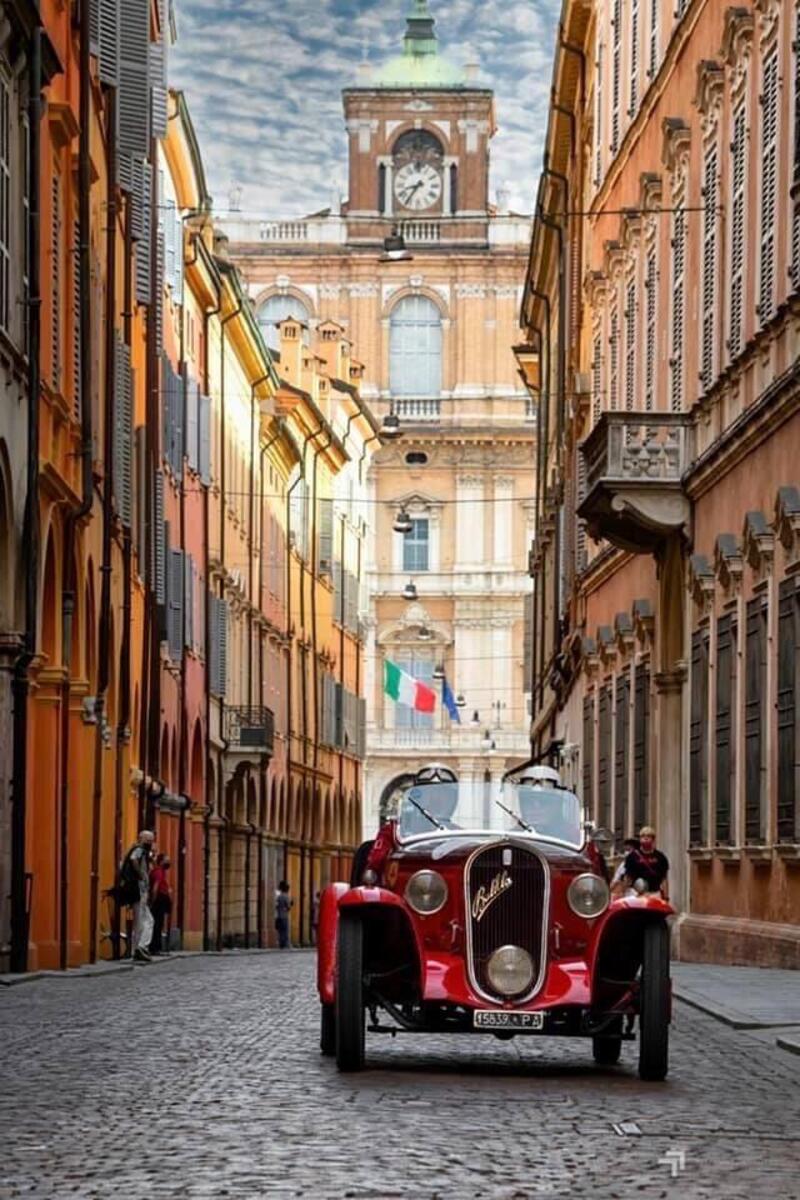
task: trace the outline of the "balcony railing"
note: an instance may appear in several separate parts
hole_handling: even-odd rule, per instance
[[[441,241],[441,226],[438,221],[426,220],[407,220],[399,222],[399,232],[407,243],[435,243]]]
[[[225,707],[224,734],[229,750],[239,753],[252,753],[260,755],[272,755],[274,747],[274,714],[269,708],[261,707],[243,706],[243,707]]]
[[[441,400],[437,397],[397,397],[394,401],[394,410],[398,417],[408,420],[427,421],[439,420],[441,413]]]
[[[689,502],[682,489],[681,480],[691,461],[692,424],[688,414],[680,413],[604,413],[581,447],[586,469],[586,493],[577,514],[584,518],[593,537],[606,539],[616,545],[635,552],[651,553],[666,536],[688,528]]]

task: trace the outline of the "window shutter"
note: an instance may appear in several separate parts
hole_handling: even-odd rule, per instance
[[[620,103],[621,81],[622,29],[622,0],[614,0],[612,24],[612,98],[611,139],[610,150],[615,155],[619,147],[620,135]]]
[[[595,187],[599,187],[602,174],[602,146],[603,124],[603,92],[602,88],[604,68],[603,59],[603,46],[599,39],[600,35],[598,29],[597,40],[595,83],[595,127],[594,134],[595,144],[594,183]]]
[[[735,769],[734,740],[735,717],[734,708],[735,684],[736,626],[732,616],[728,613],[719,619],[717,630],[716,689],[716,712],[715,729],[716,743],[715,836],[717,845],[730,844],[732,839],[732,824]]]
[[[170,367],[172,379],[174,418],[172,446],[173,452],[173,459],[172,464],[174,473],[178,477],[182,476],[184,461],[184,414],[185,392],[185,375],[177,373]]]
[[[605,684],[599,692],[598,738],[598,822],[600,826],[609,828],[611,819],[611,737],[612,733],[611,720],[611,692],[609,684]]]
[[[737,109],[733,117],[733,137],[731,149],[730,251],[729,318],[728,348],[731,360],[741,351],[742,337],[744,282],[744,253],[747,155],[746,134],[746,108],[743,102]]]
[[[180,549],[169,549],[169,567],[167,633],[170,657],[175,663],[181,659],[184,641],[184,554]]]
[[[366,701],[364,697],[356,697],[356,711],[357,729],[356,750],[357,756],[361,759],[366,758]]]
[[[73,416],[76,422],[80,422],[81,418],[81,323],[79,318],[81,294],[80,283],[80,227],[77,221],[73,223],[73,249],[71,267],[72,297],[73,312],[72,331],[72,360],[73,374],[72,379],[73,401]]]
[[[200,396],[198,383],[184,369],[185,377],[184,387],[186,399],[186,455],[189,466],[192,470],[197,471],[200,459],[199,436],[199,410]]]
[[[190,651],[195,646],[194,623],[195,597],[195,571],[194,562],[191,554],[184,553],[184,618],[183,643]]]
[[[781,582],[779,588],[778,633],[778,779],[777,832],[778,841],[795,843],[798,839],[798,787],[800,783],[800,741],[797,728],[798,698],[798,657],[800,651],[800,593],[797,581],[794,577]]]
[[[119,82],[120,60],[120,0],[92,0],[91,8],[98,11],[98,70],[100,81],[109,86],[117,87]]]
[[[595,424],[599,419],[603,406],[602,355],[602,337],[598,334],[594,337],[593,346],[592,373],[593,415]]]
[[[759,292],[758,314],[761,325],[766,324],[773,316],[775,309],[775,251],[776,197],[778,162],[778,52],[775,48],[764,63],[761,102],[761,208]]]
[[[199,397],[198,435],[198,465],[201,482],[206,486],[210,486],[211,480],[211,401],[209,396],[202,393]]]
[[[616,411],[619,406],[619,320],[617,307],[615,299],[612,309],[610,319],[609,350],[609,406],[612,411]]]
[[[117,511],[124,525],[130,527],[132,518],[132,482],[131,478],[132,464],[132,385],[130,361],[130,348],[115,334],[114,351],[115,360],[114,369],[115,392],[114,401],[114,447],[113,482]]]
[[[709,715],[708,705],[709,683],[709,636],[706,630],[697,630],[692,634],[691,655],[691,684],[689,749],[690,765],[690,845],[696,846],[705,845],[707,841],[708,757],[708,737]]]
[[[176,237],[175,214],[175,203],[170,199],[162,199],[161,204],[160,215],[164,238],[165,255],[164,264],[164,280],[166,285],[174,290],[175,282]]]
[[[165,137],[167,132],[167,99],[165,51],[165,44],[161,42],[154,42],[149,44],[149,73],[151,89],[151,126],[152,136],[157,139]]]
[[[151,240],[152,168],[148,162],[138,160],[134,163],[133,174],[132,209],[132,222],[133,236],[138,238],[136,245],[136,300],[142,304],[149,304],[151,297]],[[138,222],[138,235],[135,229]]]
[[[794,184],[800,184],[800,8],[795,8],[795,19],[794,40],[792,48],[793,52],[793,92],[794,126],[793,173],[793,180]],[[795,280],[795,287],[799,286]]]
[[[154,528],[151,532],[151,542],[154,558],[152,576],[154,584],[157,605],[162,606],[166,604],[166,545],[164,511],[164,478],[163,473],[159,468],[155,475],[154,502],[152,517]]]
[[[590,691],[583,701],[583,759],[582,768],[583,790],[583,805],[590,817],[594,817],[594,691]]]
[[[533,591],[523,595],[523,681],[522,690],[525,694],[533,691],[533,683],[532,677],[533,661],[532,655],[533,647]]]
[[[149,114],[148,61],[150,5],[147,0],[120,0],[120,67],[118,101],[119,125],[118,139],[120,152],[143,158],[148,154],[150,125]]]
[[[102,0],[89,0],[89,22],[90,44],[90,53],[97,56],[99,52],[100,4]]]
[[[761,597],[748,601],[746,619],[745,683],[745,839],[748,844],[763,842],[765,837],[765,740],[764,736],[767,690],[766,659],[767,633],[767,608]]]
[[[585,520],[578,518],[576,536],[576,569],[579,574],[587,567],[587,528]],[[578,445],[576,449],[577,498],[579,507],[586,497],[587,491],[586,462],[585,455]]]
[[[51,199],[52,208],[51,219],[51,278],[52,290],[51,313],[51,380],[54,391],[59,392],[61,384],[61,233],[61,197],[60,180],[57,174],[52,178]]]
[[[333,500],[327,498],[318,500],[318,518],[319,522],[318,541],[318,574],[330,576],[332,572],[333,542]]]
[[[638,108],[639,90],[639,41],[640,37],[639,20],[639,0],[631,0],[630,31],[630,44],[631,48],[630,59],[630,96],[629,115],[632,120],[635,116]]]
[[[337,748],[342,748],[344,745],[344,689],[342,684],[337,682],[335,685],[335,736],[334,743]]]
[[[635,282],[632,278],[628,283],[626,290],[625,325],[626,348],[625,405],[627,411],[631,411],[635,408],[636,390],[636,327],[637,307]]]
[[[134,547],[137,558],[137,566],[139,577],[144,578],[145,572],[146,520],[147,468],[145,448],[146,434],[145,426],[136,426],[134,437],[135,473],[136,480],[135,497],[136,516],[134,528]]]
[[[614,835],[619,845],[627,831],[629,789],[628,783],[629,775],[630,688],[630,675],[626,672],[616,678],[615,760]]]
[[[707,149],[704,161],[703,184],[703,251],[702,274],[701,354],[700,377],[703,390],[709,390],[715,378],[715,332],[717,315],[717,269],[718,189],[718,154],[716,142]]]
[[[633,797],[634,817],[634,828],[637,832],[648,819],[649,811],[649,747],[650,725],[650,672],[648,664],[640,664],[635,668],[634,745],[633,770],[634,793]]]
[[[671,332],[671,409],[675,412],[682,411],[684,400],[684,344],[685,322],[685,265],[686,243],[686,219],[682,198],[677,201],[673,219],[672,244],[672,309]]]
[[[184,267],[184,225],[177,207],[172,215],[175,227],[174,239],[175,243],[175,261],[174,276],[173,299],[176,304],[183,305]]]
[[[655,77],[659,64],[659,21],[661,0],[650,0],[649,56],[648,73],[651,79]]]
[[[153,295],[148,319],[153,321],[156,348],[156,352],[160,355],[163,351],[163,296],[164,280],[163,275],[165,250],[163,229],[158,229],[156,233],[157,243],[157,250],[153,283]]]
[[[655,247],[651,246],[648,251],[646,263],[646,325],[645,348],[645,411],[652,411],[655,406],[656,373],[656,345],[657,337],[656,326],[658,293],[656,257]]]

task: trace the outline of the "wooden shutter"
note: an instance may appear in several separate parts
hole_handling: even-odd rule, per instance
[[[761,100],[760,240],[759,275],[759,297],[758,308],[759,322],[762,326],[772,318],[775,308],[775,245],[777,210],[779,81],[778,64],[778,52],[776,47],[763,64],[763,78]]]
[[[330,576],[333,568],[333,500],[329,498],[323,498],[318,501],[318,517],[319,525],[318,529],[317,568],[320,575]]]
[[[228,603],[214,596],[209,596],[210,612],[210,633],[211,639],[207,654],[209,667],[209,683],[211,692],[218,697],[224,697],[227,686],[228,640]]]
[[[615,155],[619,147],[620,135],[620,104],[621,82],[622,36],[623,32],[622,0],[613,0],[612,35],[612,93],[611,134],[610,151]]]
[[[198,423],[199,419],[199,386],[196,380],[190,377],[184,366],[184,381],[183,385],[186,405],[185,451],[189,467],[193,471],[198,471],[199,455]]]
[[[81,298],[80,277],[80,227],[77,221],[73,223],[73,235],[71,261],[71,301],[73,309],[72,332],[72,405],[73,419],[78,423],[81,419],[81,337],[80,302]]]
[[[636,351],[637,331],[636,326],[637,308],[635,280],[631,279],[627,284],[624,316],[625,324],[625,407],[627,411],[632,411],[636,405]]]
[[[639,98],[639,43],[640,37],[639,0],[631,0],[630,25],[630,71],[629,116],[632,120],[637,111]]]
[[[612,718],[611,691],[610,684],[606,683],[601,687],[599,695],[598,735],[598,822],[601,827],[609,828],[611,820],[611,752]]]
[[[144,158],[148,154],[150,129],[149,110],[148,68],[149,26],[150,6],[147,0],[120,0],[120,69],[118,99],[119,126],[118,141],[120,151],[133,156]]]
[[[184,640],[184,602],[185,572],[183,551],[179,549],[169,549],[169,556],[167,635],[170,656],[174,662],[178,662],[182,655]]]
[[[527,693],[533,690],[532,675],[533,623],[533,595],[531,591],[523,596],[523,616],[524,620],[523,633],[523,652],[524,656],[523,671],[523,683],[522,690]]]
[[[649,814],[649,749],[650,727],[650,670],[647,663],[637,665],[635,672],[634,741],[633,774],[634,790],[633,800],[634,814],[634,828],[637,832],[647,822]]]
[[[649,56],[648,73],[650,79],[654,78],[658,69],[659,61],[659,21],[661,0],[650,0]]]
[[[619,845],[627,833],[629,790],[630,675],[627,671],[616,678],[615,760],[614,833]]]
[[[728,332],[728,348],[731,361],[739,354],[742,344],[744,282],[744,250],[747,171],[747,136],[746,107],[743,101],[738,107],[733,117],[733,135],[731,147],[730,210],[730,266]]]
[[[745,679],[745,839],[748,844],[763,842],[765,837],[765,792],[766,788],[765,761],[765,724],[767,689],[767,610],[763,599],[759,597],[748,602],[746,620]]]
[[[149,163],[138,160],[133,169],[133,186],[131,194],[131,219],[133,235],[136,240],[135,272],[136,282],[136,299],[141,304],[149,304],[151,299],[151,278],[152,194],[152,169]]]
[[[647,253],[645,282],[646,296],[645,364],[645,410],[652,411],[655,406],[656,374],[656,347],[657,333],[656,328],[658,292],[656,254],[655,244],[649,248]]]
[[[154,138],[164,138],[167,133],[167,86],[166,75],[165,46],[164,42],[154,42],[149,44],[149,72],[151,111],[151,131]],[[164,37],[168,36],[165,30],[161,32]]]
[[[201,481],[206,488],[211,485],[211,443],[210,430],[211,402],[209,396],[200,393],[198,404],[198,468]]]
[[[701,386],[705,390],[711,387],[715,377],[715,334],[717,318],[717,263],[718,197],[718,153],[716,141],[707,148],[704,160],[703,187],[703,249],[701,291],[701,355],[700,372]]]
[[[708,786],[708,737],[709,715],[708,697],[709,681],[709,635],[707,630],[697,630],[692,634],[691,655],[690,759],[690,845],[706,845],[708,835],[707,810]]]
[[[166,604],[166,524],[164,518],[164,479],[163,472],[159,469],[155,473],[154,501],[152,517],[151,542],[153,554],[153,566],[152,575],[157,605],[162,606]]]
[[[603,47],[600,29],[598,22],[596,49],[594,138],[595,143],[594,164],[594,184],[596,188],[600,185],[602,173],[603,149],[602,143],[603,129],[603,96],[602,85],[604,73],[603,60]]]
[[[609,350],[609,387],[608,406],[613,412],[619,408],[619,316],[615,298],[610,317]]]
[[[733,807],[735,768],[735,714],[734,707],[736,664],[736,626],[732,614],[726,614],[719,619],[717,631],[716,689],[716,709],[715,730],[716,744],[715,831],[716,843],[720,845],[731,844],[733,829]]]
[[[676,208],[673,217],[671,250],[672,256],[671,366],[671,377],[670,400],[672,411],[677,412],[683,410],[684,394],[684,348],[685,326],[685,277],[686,255],[686,217],[682,199],[676,202]]]
[[[583,760],[582,767],[583,789],[583,800],[584,808],[590,816],[594,817],[594,692],[590,691],[584,698],[583,705]]]
[[[798,655],[800,651],[800,597],[797,580],[791,577],[781,583],[779,589],[778,634],[778,776],[777,831],[778,841],[794,843],[798,838],[798,783],[800,779],[799,757],[800,741],[797,728],[798,694]]]
[[[146,433],[145,426],[136,426],[134,437],[135,477],[136,481],[135,496],[134,548],[137,556],[137,568],[140,578],[144,578],[145,572],[146,528],[147,467],[145,449]]]
[[[51,305],[51,380],[54,392],[59,392],[61,383],[61,288],[62,283],[61,260],[61,200],[60,177],[54,174],[51,187]]]
[[[117,87],[119,82],[120,58],[120,0],[93,0],[92,9],[98,10],[97,18],[98,22],[98,73],[100,81],[108,86]]]
[[[183,643],[190,650],[194,648],[195,640],[194,620],[195,612],[195,569],[192,554],[184,553],[184,618]]]

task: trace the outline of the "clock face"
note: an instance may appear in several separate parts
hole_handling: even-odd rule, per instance
[[[442,194],[442,176],[430,163],[418,162],[409,162],[399,168],[394,176],[394,195],[398,202],[407,209],[422,211],[434,206]]]

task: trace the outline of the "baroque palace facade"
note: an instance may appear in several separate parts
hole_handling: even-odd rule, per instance
[[[800,483],[796,453],[800,440],[800,75],[797,7],[786,0],[764,0],[731,8],[720,0],[606,1],[591,5],[571,0],[564,7],[554,65],[553,93],[523,311],[528,340],[542,355],[540,470],[534,561],[536,588],[533,734],[537,747],[558,757],[600,822],[621,838],[649,820],[672,862],[672,893],[683,911],[675,934],[684,958],[800,966],[800,589]]]
[[[283,876],[294,888],[293,941],[310,941],[314,891],[345,871],[360,836],[364,741],[364,667],[351,579],[364,556],[366,470],[379,428],[359,393],[362,372],[340,327],[321,324],[310,348],[291,320],[276,332],[281,352],[273,357],[213,222],[200,153],[183,96],[168,89],[167,63],[174,25],[166,2],[99,0],[77,6],[12,0],[0,21],[0,689],[0,970],[66,967],[126,953],[127,921],[108,897],[122,855],[145,826],[173,862],[172,941],[191,948],[273,943],[272,893]],[[335,560],[333,503],[342,516]],[[346,536],[346,571],[335,572]]]
[[[363,65],[358,85],[343,91],[344,112],[349,141],[349,193],[341,209],[293,222],[231,214],[222,223],[268,341],[275,339],[276,322],[291,314],[311,331],[325,321],[337,322],[357,346],[364,363],[361,395],[381,417],[390,412],[400,420],[403,437],[375,452],[369,481],[370,549],[360,575],[361,633],[366,646],[367,750],[364,831],[369,837],[392,805],[395,786],[423,760],[447,761],[462,781],[473,783],[478,807],[483,803],[484,785],[529,753],[529,661],[526,655],[526,608],[530,615],[527,551],[532,536],[535,450],[534,407],[512,358],[531,222],[489,202],[489,149],[495,126],[493,94],[477,82],[475,68],[456,69],[438,54],[434,23],[425,0],[414,0],[401,55],[375,70]],[[434,715],[414,713],[383,695],[383,663],[387,659],[422,680],[436,681],[443,671],[453,692],[463,700],[458,723],[438,704]],[[384,252],[385,238],[401,234],[407,253]],[[411,526],[404,534],[392,529],[400,509]]]

